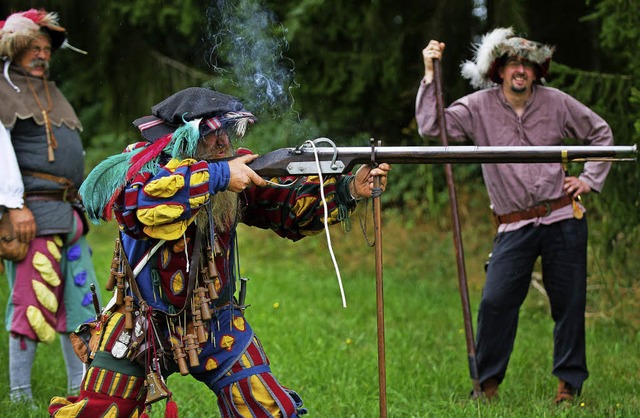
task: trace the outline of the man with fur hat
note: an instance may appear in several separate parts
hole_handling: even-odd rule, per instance
[[[553,373],[559,380],[555,403],[571,400],[580,393],[583,383],[588,376],[585,348],[585,335],[587,224],[585,210],[579,199],[580,195],[601,190],[610,167],[607,162],[587,162],[579,176],[570,176],[561,163],[535,164],[483,164],[482,171],[498,228],[487,268],[486,279],[478,314],[476,348],[479,379],[485,397],[491,399],[497,395],[499,384],[503,381],[515,339],[519,310],[528,291],[535,260],[541,256],[543,279],[550,302],[554,327]],[[470,141],[479,146],[562,146],[564,138],[573,138],[586,145],[605,146],[614,144],[611,129],[601,117],[565,93],[542,85],[554,48],[514,36],[512,28],[498,28],[483,37],[475,52],[475,60],[462,64],[462,74],[479,91],[459,99],[445,109],[447,135],[453,140]],[[432,40],[423,51],[425,73],[419,88],[416,104],[416,117],[421,136],[435,136],[439,134],[433,78],[433,60],[442,58],[444,43]]]
[[[389,164],[361,167],[355,175],[328,176],[321,185],[318,176],[277,178],[266,181],[247,165],[257,157],[246,149],[234,150],[230,138],[243,136],[246,129],[255,119],[236,98],[204,88],[193,87],[178,92],[153,107],[152,114],[134,121],[145,140],[131,145],[122,154],[110,157],[90,172],[81,190],[89,217],[94,221],[110,219],[113,211],[121,232],[112,265],[116,281],[107,287],[116,290],[97,327],[102,331],[81,354],[89,366],[79,397],[53,398],[49,409],[52,416],[77,417],[113,416],[128,417],[143,414],[146,406],[166,398],[165,416],[177,416],[177,406],[164,380],[173,373],[189,374],[206,385],[216,396],[222,417],[296,417],[305,413],[300,397],[275,379],[259,340],[244,316],[246,284],[239,276],[236,230],[237,223],[272,230],[283,238],[298,240],[323,231],[325,219],[330,225],[339,222],[354,208],[358,199],[371,196],[373,176],[380,176],[382,187],[386,185]]]
[[[66,364],[69,393],[77,393],[82,378],[83,366],[74,354],[68,335],[80,324],[95,315],[90,285],[97,283],[90,256],[90,250],[84,236],[87,232],[77,191],[84,176],[84,152],[79,134],[82,128],[74,110],[53,82],[47,80],[50,55],[65,43],[66,32],[58,23],[57,14],[33,9],[13,14],[0,23],[0,54],[4,77],[0,81],[0,154],[7,164],[3,164],[3,180],[0,184],[0,216],[10,221],[13,233],[0,238],[29,243],[25,258],[4,261],[11,290],[7,310],[7,329],[10,333],[9,352],[11,400],[31,400],[31,370],[38,341],[51,343],[59,332]]]

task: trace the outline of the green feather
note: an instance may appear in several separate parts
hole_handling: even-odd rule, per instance
[[[193,158],[196,152],[199,138],[200,140],[199,124],[201,119],[196,119],[186,123],[178,128],[172,135],[173,138],[167,148],[171,148],[169,154],[173,157],[181,160],[185,158]]]
[[[120,191],[126,183],[126,173],[130,166],[130,159],[145,148],[141,148],[130,152],[123,153],[109,157],[100,163],[92,170],[84,181],[79,190],[88,217],[92,223],[98,224],[105,208],[115,193]]]

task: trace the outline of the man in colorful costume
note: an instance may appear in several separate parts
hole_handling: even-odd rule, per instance
[[[68,391],[77,393],[83,374],[83,365],[75,355],[68,336],[83,322],[95,316],[90,285],[97,283],[91,260],[91,253],[84,236],[87,232],[77,191],[84,177],[84,153],[79,133],[83,129],[73,109],[54,83],[47,80],[49,62],[52,53],[65,44],[66,32],[58,23],[56,14],[32,9],[12,14],[0,24],[0,55],[2,59],[4,79],[0,81],[0,153],[4,162],[3,180],[0,184],[0,217],[6,216],[12,224],[13,235],[1,239],[16,239],[28,244],[27,254],[22,260],[4,261],[11,290],[7,309],[6,326],[9,332],[10,394],[12,400],[31,400],[31,370],[38,342],[52,342],[60,332],[68,379]]]
[[[487,276],[479,309],[476,348],[479,378],[485,397],[491,399],[497,395],[499,384],[503,381],[515,340],[519,311],[528,291],[535,262],[541,256],[543,280],[549,298],[554,327],[553,373],[559,380],[555,403],[571,400],[578,394],[588,376],[585,347],[585,319],[587,272],[587,222],[579,195],[602,189],[610,167],[608,162],[586,162],[580,176],[571,176],[561,163],[537,164],[483,164],[482,169],[498,228],[487,269]],[[586,145],[607,146],[614,144],[611,129],[602,118],[570,96],[558,90],[541,85],[550,63],[554,48],[515,36],[511,28],[498,28],[484,36],[476,48],[475,60],[462,64],[462,75],[471,81],[472,86],[481,90],[457,100],[445,110],[447,135],[455,141],[471,140],[477,146],[562,146],[565,138],[574,138]],[[433,77],[433,60],[442,58],[444,43],[432,40],[423,51],[425,73],[417,95],[416,116],[421,136],[435,136],[439,133]]]
[[[373,176],[380,176],[384,188],[390,165],[381,163],[377,168],[362,166],[355,175],[329,176],[321,186],[318,176],[262,179],[247,164],[257,157],[246,150],[233,151],[229,136],[241,137],[255,119],[236,98],[204,88],[189,88],[173,95],[152,108],[152,115],[134,121],[146,141],[130,145],[124,153],[107,159],[91,172],[81,190],[89,215],[94,221],[111,218],[112,209],[120,227],[122,251],[117,249],[113,265],[116,279],[108,286],[117,289],[112,304],[99,327],[103,330],[97,344],[90,343],[85,357],[91,362],[79,398],[53,398],[49,412],[56,417],[90,417],[99,416],[136,417],[143,413],[145,405],[167,397],[166,416],[175,416],[177,408],[163,379],[173,373],[189,374],[207,385],[217,396],[222,417],[296,417],[305,413],[300,397],[294,391],[284,388],[272,375],[268,360],[259,341],[244,316],[244,285],[235,297],[239,269],[235,227],[240,222],[263,229],[271,229],[282,237],[297,240],[324,230],[324,206],[319,188],[324,188],[329,224],[335,223],[355,208],[357,199],[371,196]]]

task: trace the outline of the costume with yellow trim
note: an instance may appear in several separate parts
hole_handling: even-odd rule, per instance
[[[7,305],[6,328],[10,335],[10,364],[11,398],[31,398],[30,375],[37,342],[53,342],[57,333],[69,334],[79,325],[95,315],[91,303],[90,285],[97,283],[91,259],[91,251],[85,237],[87,230],[77,192],[84,177],[84,154],[80,133],[83,128],[72,107],[53,82],[44,77],[35,77],[17,63],[29,58],[31,42],[44,36],[51,40],[51,50],[55,51],[65,43],[66,31],[58,24],[57,14],[40,10],[33,9],[14,13],[0,23],[0,60],[3,72],[0,84],[0,129],[7,132],[8,142],[0,144],[0,154],[15,154],[18,167],[14,170],[3,165],[4,186],[0,192],[0,210],[26,207],[32,214],[36,224],[36,237],[29,242],[27,253],[23,259],[4,262],[11,291]],[[77,390],[83,366],[74,358],[69,348],[71,362],[66,363],[70,392]],[[68,338],[62,335],[63,348],[67,346]]]
[[[96,369],[107,370],[129,376],[146,376],[147,385],[139,389],[147,396],[137,396],[135,401],[126,401],[114,394],[113,401],[122,403],[122,409],[114,417],[141,415],[145,406],[161,399],[173,399],[164,379],[174,373],[189,374],[207,385],[217,396],[219,408],[223,417],[295,417],[307,413],[298,394],[282,386],[273,376],[268,359],[256,335],[244,316],[243,295],[236,295],[239,266],[236,236],[236,222],[272,231],[294,241],[323,231],[324,206],[320,196],[320,186],[324,189],[330,224],[339,222],[340,214],[353,209],[356,204],[348,190],[349,176],[328,177],[321,186],[318,177],[270,179],[276,183],[287,184],[291,187],[251,187],[238,194],[239,212],[235,224],[226,228],[214,224],[212,198],[227,189],[230,177],[227,161],[199,161],[188,155],[189,139],[180,146],[176,146],[177,137],[203,137],[180,129],[203,130],[236,128],[239,118],[254,118],[231,97],[205,89],[187,89],[166,100],[173,106],[178,101],[187,103],[188,109],[178,106],[174,112],[185,115],[201,97],[207,110],[215,100],[233,104],[231,113],[218,109],[197,116],[203,120],[194,125],[186,115],[182,124],[172,132],[160,132],[148,142],[131,145],[120,157],[104,163],[110,170],[100,167],[90,175],[82,194],[100,194],[99,205],[88,204],[88,212],[104,218],[110,217],[105,208],[112,205],[121,233],[122,250],[116,252],[115,274],[116,304],[113,309],[130,315],[130,329],[112,325],[118,314],[106,317],[102,326],[108,330],[102,338],[113,342],[111,346],[102,344],[94,353],[88,376],[95,376]],[[80,399],[59,399],[51,404],[50,411],[55,417],[78,417],[101,416],[105,413],[104,404],[92,401],[94,393],[84,389]],[[102,182],[122,185],[115,196],[99,192]],[[123,174],[128,179],[124,181],[107,174],[113,171]],[[152,388],[161,387],[160,395],[149,395]],[[153,148],[160,141],[164,141],[161,153]],[[77,402],[86,402],[88,407],[79,411]],[[146,168],[136,171],[127,169],[136,164]],[[133,300],[133,308],[126,308],[127,296]],[[122,364],[136,369],[127,373]],[[170,401],[171,414],[175,413],[175,404]],[[158,127],[146,119],[145,126]],[[239,154],[251,152],[240,149]],[[205,210],[208,216],[198,215]]]

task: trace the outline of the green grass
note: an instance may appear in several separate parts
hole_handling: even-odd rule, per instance
[[[587,348],[591,375],[579,400],[572,405],[556,406],[552,402],[557,382],[551,374],[552,326],[546,299],[533,288],[522,309],[515,349],[498,402],[487,404],[470,401],[468,396],[471,389],[456,272],[450,233],[441,225],[416,223],[410,229],[386,220],[393,215],[388,212],[383,227],[387,388],[389,417],[631,417],[640,415],[640,370],[637,351],[640,341],[638,330],[611,319],[609,315],[589,315],[587,327]],[[375,417],[379,415],[374,250],[368,247],[356,221],[348,235],[338,227],[331,228],[332,240],[345,288],[348,307],[343,309],[335,274],[324,235],[308,238],[296,243],[283,240],[268,232],[241,228],[241,272],[250,279],[247,300],[251,306],[245,314],[262,341],[271,362],[274,373],[283,384],[300,392],[312,417]],[[65,371],[59,344],[39,346],[33,378],[33,387],[39,412],[31,414],[8,401],[8,370],[0,367],[0,407],[5,417],[45,417],[48,400],[55,395],[63,395],[66,387]],[[474,318],[480,296],[484,258],[490,250],[492,228],[486,219],[478,219],[465,226],[465,244],[471,304]],[[214,396],[192,378],[173,375],[168,382],[183,417],[219,416]],[[115,232],[112,224],[94,228],[90,236],[100,280],[106,280]],[[4,331],[0,353],[3,364],[7,362],[7,337]],[[0,280],[0,302],[5,305],[8,292],[6,281]],[[157,403],[150,417],[163,417],[163,407]],[[598,294],[590,294],[590,299],[598,299]]]

